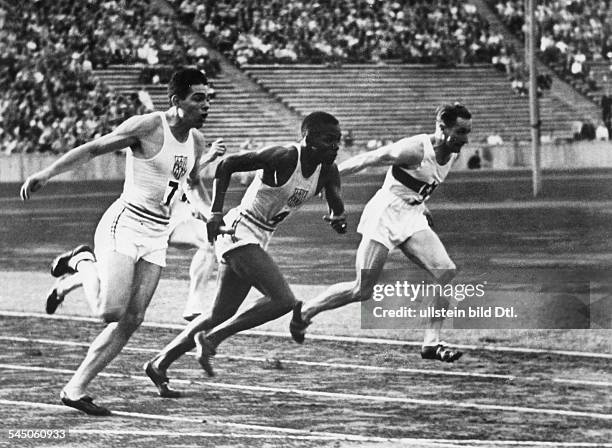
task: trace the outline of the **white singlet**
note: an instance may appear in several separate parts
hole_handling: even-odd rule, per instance
[[[301,148],[298,144],[294,145],[298,153],[295,170],[285,184],[277,187],[268,186],[263,181],[263,170],[259,170],[247,190],[239,206],[232,209],[225,215],[224,222],[234,229],[234,235],[220,235],[217,240],[216,247],[217,259],[221,262],[224,254],[233,249],[250,244],[259,244],[263,249],[267,248],[270,238],[280,222],[296,210],[307,200],[315,194],[322,165],[318,165],[313,174],[307,178],[303,177],[301,163]]]
[[[448,162],[443,165],[438,165],[431,140],[427,134],[415,136],[422,141],[424,152],[422,163],[415,167],[407,167],[396,165],[389,168],[382,186],[364,208],[357,231],[365,238],[371,239],[385,245],[389,250],[401,244],[415,233],[429,227],[427,220],[423,213],[425,209],[424,203],[429,197],[433,191],[447,176],[458,154],[452,154]]]
[[[152,158],[144,159],[134,157],[132,151],[128,151],[126,161],[126,174],[123,191],[121,198],[126,206],[133,212],[142,217],[161,224],[167,224],[170,217],[170,206],[180,193],[180,187],[191,171],[195,162],[193,129],[189,132],[187,140],[183,143],[177,141],[171,131],[164,112],[156,112],[162,121],[164,140],[161,150]]]
[[[95,235],[95,251],[99,259],[106,250],[118,252],[137,260],[142,259],[164,267],[168,242],[170,214],[170,206],[180,193],[180,187],[195,165],[195,154],[193,129],[184,143],[178,142],[171,132],[164,112],[155,112],[161,117],[164,137],[162,147],[156,155],[148,159],[138,159],[128,150],[126,162],[126,175],[122,194],[108,209],[99,222]]]

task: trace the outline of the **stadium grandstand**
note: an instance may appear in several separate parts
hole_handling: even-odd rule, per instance
[[[146,2],[142,0],[72,2],[41,0],[28,4],[11,1],[2,2],[1,71],[2,152],[62,152],[110,129],[126,117],[168,104],[162,85],[174,67],[194,65],[207,71],[216,95],[206,130],[209,135],[223,135],[234,149],[249,138],[261,145],[288,141],[295,138],[298,119],[314,109],[327,109],[338,115],[346,130],[351,130],[358,146],[372,140],[383,141],[426,130],[430,113],[439,101],[459,100],[469,104],[479,118],[472,140],[482,142],[492,135],[507,143],[529,140],[527,75],[522,55],[523,2],[346,0],[327,2],[221,0],[216,2],[188,0]],[[538,5],[537,15],[541,28],[539,93],[541,105],[542,135],[549,141],[567,141],[575,137],[577,122],[590,121],[596,126],[600,115],[598,104],[608,81],[609,59],[612,54],[608,3],[603,1],[545,2]],[[583,67],[578,75],[576,61]]]
[[[548,65],[563,79],[567,81],[576,89],[592,98],[600,96],[609,75],[610,59],[612,55],[612,10],[607,1],[574,1],[560,2],[547,0],[538,3],[535,12],[540,32],[539,55],[542,61]],[[524,6],[522,1],[498,1],[491,3],[497,14],[512,33],[523,38],[524,16]]]
[[[612,448],[612,28],[611,0],[0,0],[0,308],[1,447],[459,448],[463,447]],[[525,16],[535,3],[537,32],[534,74]],[[127,121],[120,131],[99,139]]]

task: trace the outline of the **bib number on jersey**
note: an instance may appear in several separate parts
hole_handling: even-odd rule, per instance
[[[161,204],[165,206],[170,206],[171,203],[174,196],[177,191],[179,186],[178,182],[173,180],[169,180]]]
[[[421,188],[419,189],[418,194],[422,197],[419,199],[415,198],[411,198],[408,203],[411,205],[418,205],[423,203],[433,192],[439,184],[435,181],[430,184],[426,184]]]

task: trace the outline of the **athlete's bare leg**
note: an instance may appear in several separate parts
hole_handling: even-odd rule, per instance
[[[195,253],[191,262],[189,271],[190,275],[189,294],[183,312],[183,318],[194,317],[203,313],[205,305],[204,300],[209,279],[213,270],[215,261],[214,249],[212,245],[206,247],[202,247]]]
[[[82,286],[84,289],[84,293],[92,314],[97,317],[100,317],[106,320],[102,312],[100,276],[98,269],[98,262],[91,260],[85,260],[78,262],[76,267],[77,273],[63,276],[56,281],[53,287],[59,297],[63,298],[69,293]],[[117,286],[121,287],[120,285],[128,279],[131,281],[131,276],[133,272],[133,261],[131,260],[124,266],[128,269],[123,269],[124,265],[121,261],[113,266],[119,268],[116,273],[118,276]]]
[[[324,292],[311,301],[304,303],[302,309],[302,319],[306,322],[310,322],[314,316],[323,311],[337,308],[352,302],[368,300],[372,294],[374,286],[380,276],[389,252],[388,248],[382,244],[370,239],[363,238],[357,250],[355,266],[356,272],[356,279],[351,282],[344,282],[333,285]]]
[[[429,228],[424,230],[417,232],[406,241],[399,246],[400,250],[410,259],[430,273],[440,284],[446,284],[452,280],[456,274],[456,266],[450,258],[443,244],[435,232]],[[429,322],[429,327],[425,332],[423,346],[434,346],[438,344],[440,340],[440,331],[445,318],[438,318],[432,317]],[[449,302],[445,297],[435,297],[432,305],[438,309],[447,307]]]
[[[189,294],[183,312],[183,317],[191,320],[204,311],[205,307],[204,300],[209,278],[212,272],[215,263],[214,246],[209,243],[207,239],[206,229],[204,221],[191,217],[178,224],[170,236],[169,245],[182,249],[198,248],[192,259],[189,272],[190,276]]]
[[[214,349],[224,339],[240,331],[257,326],[281,316],[290,311],[295,302],[295,298],[286,281],[269,255],[259,245],[247,245],[230,251],[225,255],[226,263],[220,265],[217,295],[210,314],[198,316],[153,360],[153,366],[163,374],[173,362],[185,353],[195,347],[194,337],[198,333],[216,329],[205,337],[210,348]],[[261,299],[252,307],[225,325],[221,325],[234,315],[250,290],[251,286],[257,287],[260,291],[269,296]]]
[[[81,286],[83,286],[86,299],[94,316],[99,317],[106,322],[118,321],[128,305],[131,291],[127,285],[131,285],[134,273],[134,260],[126,255],[112,251],[103,254],[98,261],[86,260],[80,261],[75,265],[76,273],[59,278],[54,286],[60,296],[64,296]]]
[[[92,343],[85,358],[74,375],[64,388],[65,396],[75,400],[83,396],[88,385],[94,377],[116,357],[142,322],[147,308],[159,281],[162,267],[140,259],[135,266],[132,259],[124,255],[113,252],[103,257],[101,265],[107,267],[108,271],[101,278],[101,294],[106,295],[116,294],[116,297],[127,298],[120,315],[114,316],[118,311],[118,305],[112,305],[111,311],[102,311],[107,316],[119,317],[119,319],[109,324]],[[119,304],[116,300],[102,297],[101,303],[106,304],[110,303]],[[124,273],[118,273],[122,268]],[[116,273],[117,277],[110,279]]]
[[[134,261],[130,258],[122,254],[116,253],[112,253],[97,262],[85,261],[81,261],[76,268],[84,289],[84,293],[93,314],[106,320],[102,315],[102,311],[103,295],[118,293],[118,303],[126,303],[129,298],[129,292],[126,288],[126,284],[131,284],[134,270]],[[116,280],[111,283],[106,280],[110,276],[115,277],[116,274]],[[112,270],[107,274],[105,279],[102,278],[106,269]]]
[[[183,331],[163,349],[153,360],[153,366],[164,375],[168,367],[182,355],[195,347],[194,337],[197,332],[210,330],[233,316],[246,297],[252,286],[246,282],[226,263],[220,263],[219,268],[217,293],[212,308],[208,314],[202,314],[189,323]]]
[[[227,261],[243,280],[251,284],[259,290],[265,296],[258,299],[255,304],[231,320],[215,328],[212,332],[208,333],[207,339],[215,349],[223,340],[237,333],[260,325],[278,318],[288,313],[296,302],[295,297],[288,283],[271,257],[259,245],[250,245],[230,252],[226,256]]]

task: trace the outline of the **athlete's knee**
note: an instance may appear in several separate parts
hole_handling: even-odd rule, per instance
[[[456,276],[457,275],[457,271],[456,267],[451,267],[453,268],[446,268],[443,270],[439,279],[439,283],[446,284],[452,281]]]
[[[122,318],[119,322],[119,326],[120,324],[126,332],[132,333],[138,329],[144,320],[144,313],[136,312],[126,312]]]
[[[119,322],[125,315],[127,308],[127,304],[129,301],[129,295],[114,291],[110,292],[107,290],[102,290],[98,296],[94,311],[105,323]]]
[[[214,310],[210,317],[210,325],[214,327],[215,326],[219,325],[224,322],[233,317],[236,313],[237,309],[227,309],[222,309]]]
[[[280,294],[276,296],[274,301],[278,304],[279,308],[286,308],[289,310],[291,310],[297,301],[294,295],[290,292],[285,292],[287,293]]]
[[[262,284],[262,290],[266,291],[267,295],[256,300],[259,301],[265,302],[271,300],[278,307],[292,309],[297,300],[295,296],[288,285],[276,284],[268,281],[267,284]]]
[[[446,262],[442,263],[438,263],[431,267],[430,269],[436,279],[440,283],[445,284],[450,282],[457,274],[457,268],[455,264],[450,259]]]
[[[105,323],[110,324],[108,323],[119,322],[124,316],[124,310],[120,309],[107,309],[100,311],[99,316],[103,321]]]
[[[360,301],[366,301],[372,298],[374,291],[376,285],[378,281],[378,276],[373,274],[362,271],[355,282],[352,288],[351,293],[351,298],[353,302]]]
[[[207,331],[225,322],[234,316],[237,311],[237,307],[214,307],[209,314],[202,314],[194,319],[188,326],[189,335],[192,337],[197,333],[203,331]]]
[[[288,313],[293,310],[294,307],[298,300],[294,298],[292,302],[286,301],[280,302],[278,305],[278,310],[284,314]]]
[[[369,300],[373,296],[374,290],[374,286],[368,283],[364,283],[356,282],[351,291],[351,295],[350,297],[352,302],[365,301]]]

